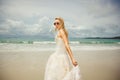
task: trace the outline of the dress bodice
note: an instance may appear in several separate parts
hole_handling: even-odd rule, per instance
[[[64,43],[63,39],[57,36],[55,37],[56,47],[56,51],[60,52],[64,52],[62,53],[66,52],[65,44]]]

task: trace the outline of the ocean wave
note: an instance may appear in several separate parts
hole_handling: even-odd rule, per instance
[[[7,43],[9,44],[0,44],[0,51],[10,51],[8,50],[13,51],[55,51],[56,49],[55,50],[56,46],[56,45],[51,44],[47,45],[31,44],[11,44]],[[120,49],[120,45],[112,45],[114,44],[110,45],[112,44],[108,45],[104,45],[106,44],[102,45],[97,45],[99,44],[91,45],[85,45],[87,44],[83,45],[85,44],[81,45],[80,44],[78,45],[70,45],[71,49],[76,51],[83,50],[111,50]]]
[[[55,42],[49,41],[41,41],[43,42],[38,41],[34,41],[33,44],[55,44]]]
[[[0,43],[4,43],[15,44],[55,44],[57,42],[53,41],[13,41],[5,40],[1,40]],[[115,41],[111,41],[107,40],[109,41],[69,41],[70,44],[120,44],[120,42]]]

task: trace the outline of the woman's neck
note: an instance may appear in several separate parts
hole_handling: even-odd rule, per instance
[[[63,29],[61,28],[57,30],[59,31],[58,32]]]

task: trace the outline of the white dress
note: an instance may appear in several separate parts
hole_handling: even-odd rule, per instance
[[[72,65],[70,57],[69,57],[64,44],[63,40],[59,37],[56,36],[55,38],[56,44],[56,51],[49,56],[51,57],[49,57],[46,65],[45,72],[44,80],[81,80],[81,77],[79,67],[78,65],[75,67]],[[71,68],[69,67],[72,66]]]

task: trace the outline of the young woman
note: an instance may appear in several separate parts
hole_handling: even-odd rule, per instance
[[[68,37],[68,34],[66,28],[65,30],[64,21],[62,18],[58,17],[56,17],[54,22],[55,30],[57,30],[57,35],[55,36],[56,46],[56,51],[51,55],[50,56],[46,65],[45,72],[45,80],[80,80],[80,72],[77,61],[76,61],[70,48]],[[72,63],[73,68],[71,70],[70,67],[70,63]]]

